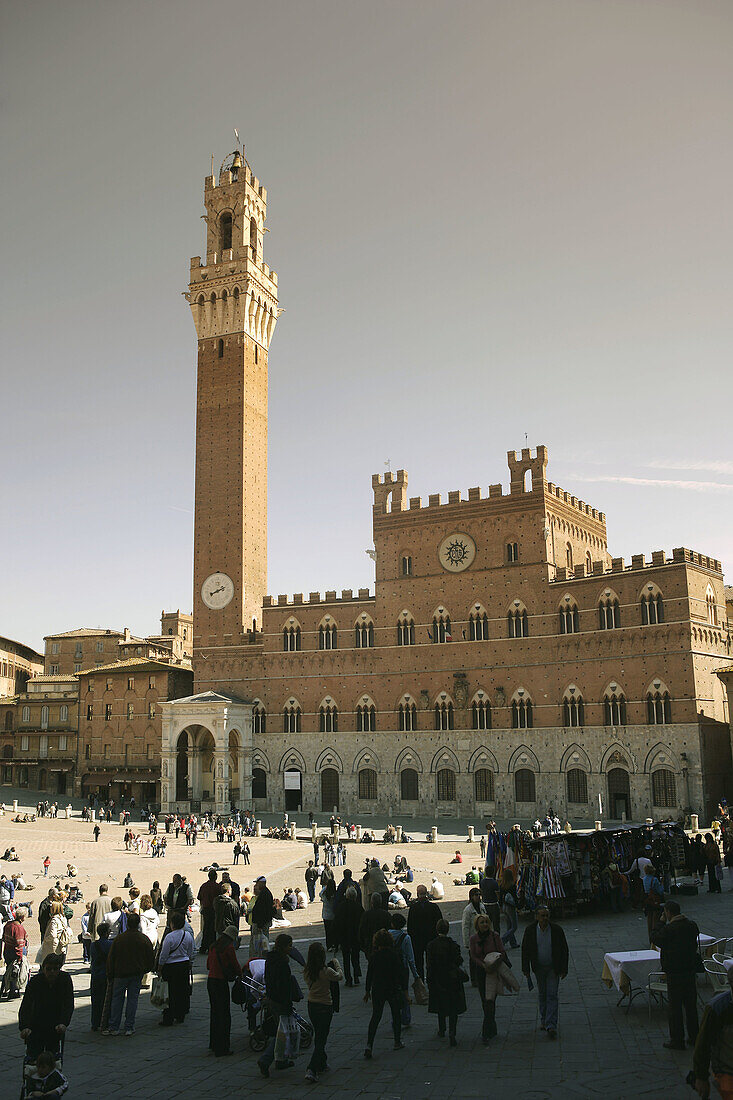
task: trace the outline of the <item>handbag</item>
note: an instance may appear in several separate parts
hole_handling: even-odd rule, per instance
[[[156,975],[153,979],[151,988],[150,1003],[155,1007],[161,1008],[167,1006],[169,1002],[169,998],[168,983],[161,977]]]
[[[247,1001],[247,988],[242,978],[237,976],[232,986],[231,993],[231,999],[232,1003],[240,1007],[245,1005]]]
[[[722,864],[718,863],[715,868],[716,877],[719,881],[723,881],[723,869]]]
[[[285,1016],[280,1015],[275,1044],[275,1057],[277,1061],[283,1061],[289,1059],[294,1059],[298,1056],[300,1044],[300,1028],[294,1015]]]
[[[416,1004],[420,1006],[427,1005],[429,999],[427,989],[424,982],[418,977],[413,980],[413,992]],[[458,974],[461,982],[466,981],[468,976],[464,977],[460,977],[460,975],[465,973],[462,968],[458,967]]]

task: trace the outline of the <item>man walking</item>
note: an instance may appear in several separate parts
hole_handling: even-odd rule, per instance
[[[98,937],[97,927],[103,922],[105,917],[112,909],[112,902],[108,895],[108,885],[104,883],[99,886],[98,897],[93,900],[91,904],[89,913],[88,930],[90,934],[91,941],[95,941]]]
[[[267,952],[269,941],[269,932],[274,916],[274,901],[273,896],[266,884],[266,876],[261,876],[255,881],[254,890],[256,898],[251,911],[251,925],[250,956]]]
[[[421,980],[425,980],[424,962],[425,952],[428,943],[436,937],[436,926],[438,921],[443,919],[440,907],[429,898],[427,887],[421,884],[417,888],[415,901],[410,905],[407,923],[407,932],[411,939],[413,947],[416,968]]]
[[[130,912],[127,917],[127,930],[114,938],[107,962],[107,976],[112,982],[112,994],[108,1029],[102,1033],[108,1035],[118,1035],[121,1023],[123,1004],[126,999],[125,1022],[125,1036],[133,1036],[140,989],[144,975],[154,969],[155,955],[151,941],[140,929],[140,913]]]
[[[663,913],[663,922],[652,932],[652,943],[660,948],[660,967],[667,977],[669,1027],[670,1039],[662,1045],[669,1049],[685,1050],[684,1011],[690,1043],[694,1044],[697,1038],[698,1028],[696,974],[698,962],[698,943],[699,929],[696,923],[681,915],[679,903],[671,899],[665,902]]]
[[[239,904],[232,896],[232,886],[230,882],[222,882],[221,887],[221,892],[216,898],[214,904],[214,924],[216,936],[220,936],[226,928],[233,926],[238,930],[241,912]]]
[[[250,865],[250,848],[246,840],[245,840],[242,846],[242,855],[243,861],[245,865]]]
[[[98,842],[100,833],[101,831],[98,823],[96,823],[94,827],[93,832],[95,842]]]
[[[171,882],[165,892],[164,901],[167,911],[167,928],[172,927],[171,919],[174,912],[179,912],[186,920],[188,909],[193,901],[193,895],[191,887],[180,874],[174,874]]]
[[[218,882],[218,872],[213,868],[208,871],[208,879],[200,886],[197,897],[201,908],[201,933],[200,954],[207,954],[216,937],[215,926],[215,901],[222,891],[222,887]]]
[[[233,853],[234,858],[233,861],[234,865],[237,865],[240,857],[242,853],[242,845],[238,839],[234,846]]]
[[[313,903],[315,899],[315,895],[316,883],[318,879],[318,872],[314,865],[313,860],[310,860],[304,874],[310,904]]]
[[[6,966],[0,996],[11,998],[20,997],[24,990],[28,977],[28,965],[25,959],[27,952],[27,936],[23,923],[27,915],[27,910],[21,906],[16,910],[15,917],[4,925],[2,934],[3,956]]]
[[[536,910],[536,922],[526,928],[522,943],[522,972],[529,979],[532,970],[537,980],[541,1026],[551,1040],[556,1038],[558,1022],[558,995],[559,981],[567,976],[569,961],[569,953],[566,937],[560,926],[550,922],[550,914],[548,908],[543,906]]]

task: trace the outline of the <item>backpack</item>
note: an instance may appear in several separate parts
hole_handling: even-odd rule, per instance
[[[127,911],[123,909],[120,911],[120,915],[118,919],[118,923],[119,933],[123,933],[127,931],[128,924],[127,919]]]

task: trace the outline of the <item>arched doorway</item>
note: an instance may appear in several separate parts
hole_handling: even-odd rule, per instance
[[[615,767],[610,770],[607,777],[608,785],[609,811],[612,819],[621,820],[624,816],[628,820],[630,816],[630,784],[629,773],[625,768]]]
[[[189,764],[188,757],[189,743],[188,732],[184,731],[179,735],[176,747],[175,797],[177,801],[184,801],[188,799],[189,783]]]
[[[302,774],[299,769],[291,768],[287,768],[283,774],[285,799],[285,809],[291,811],[296,811],[302,809]],[[337,778],[336,790],[338,799],[338,773],[335,773]]]
[[[333,768],[326,768],[321,773],[321,811],[329,813],[339,809],[339,775],[337,770]]]
[[[252,770],[252,799],[265,799],[267,796],[267,775],[265,770],[261,767],[254,767]]]

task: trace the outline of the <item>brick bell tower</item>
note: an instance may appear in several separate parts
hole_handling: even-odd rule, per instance
[[[243,148],[225,158],[217,178],[206,177],[204,195],[207,236],[205,265],[199,257],[192,257],[188,298],[198,338],[194,551],[194,651],[242,645],[245,632],[261,624],[262,600],[267,590],[267,495],[268,351],[278,315],[277,276],[263,261],[267,193],[245,161]]]

